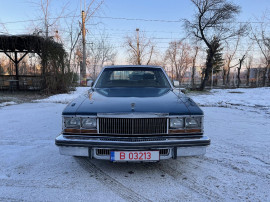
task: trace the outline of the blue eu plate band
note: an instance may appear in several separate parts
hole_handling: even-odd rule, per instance
[[[111,151],[111,161],[115,161],[115,152],[113,151]]]

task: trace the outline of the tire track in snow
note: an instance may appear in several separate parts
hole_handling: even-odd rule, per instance
[[[4,201],[13,202],[24,201],[26,201],[21,199],[19,200],[14,198],[6,197],[0,197],[0,201]]]
[[[257,177],[261,177],[263,179],[269,178],[270,177],[270,173],[266,173],[261,171],[261,169],[258,173],[258,170],[257,170],[252,167],[248,171],[247,168],[250,168],[244,166],[239,163],[235,163],[235,164],[232,162],[219,160],[214,158],[208,157],[204,157],[204,160],[216,166],[217,165],[219,165],[226,168],[231,171],[234,171],[239,173],[252,175]],[[254,170],[251,169],[253,168]]]
[[[205,157],[204,155],[201,167],[205,169],[207,173],[204,173],[205,181],[211,189],[211,185],[219,185],[217,188],[221,192],[221,196],[225,196],[223,200],[252,201],[266,201],[262,198],[267,198],[265,190],[263,186],[269,187],[269,183],[270,175],[263,177],[259,179],[256,177],[261,176],[251,172],[245,170],[243,171],[235,165],[235,167],[233,166],[234,164],[227,165],[228,163],[221,164],[217,163],[217,159]],[[224,179],[218,176],[221,174],[229,178]],[[190,162],[190,165],[198,166],[198,163]],[[259,193],[255,194],[251,190],[260,190]],[[253,174],[255,178],[251,178]],[[214,187],[212,186],[212,188],[217,189]],[[264,185],[259,185],[262,183]]]
[[[21,187],[26,188],[24,187],[35,188],[55,188],[59,189],[66,188],[70,188],[69,186],[61,185],[63,184],[58,184],[47,182],[45,183],[40,180],[41,181],[35,180],[24,180],[6,179],[0,179],[0,187]]]
[[[136,193],[113,178],[104,172],[99,168],[91,162],[90,163],[89,159],[82,157],[77,157],[76,160],[84,169],[90,173],[95,175],[95,178],[105,186],[111,190],[115,193],[116,193],[125,200],[130,201],[138,202],[139,201],[152,201]]]
[[[215,165],[219,165],[233,171],[244,174],[248,174],[259,177],[263,179],[267,179],[266,178],[270,179],[270,163],[258,157],[254,154],[254,152],[249,151],[247,147],[244,147],[240,145],[232,144],[234,149],[230,152],[220,155],[223,158],[215,158],[207,156],[203,156],[205,162],[206,161],[210,163]],[[222,146],[218,146],[220,147],[215,147],[215,151],[221,154],[228,149]],[[262,154],[258,154],[256,155],[260,155]]]
[[[159,170],[164,172],[175,179],[181,180],[180,184],[200,195],[206,199],[206,200],[210,200],[212,201],[214,199],[216,201],[224,200],[220,195],[209,189],[209,187],[205,186],[201,185],[203,184],[198,185],[198,183],[195,178],[193,179],[189,176],[184,174],[179,171],[172,168],[167,165],[165,166],[162,164],[157,164],[157,167]]]
[[[248,146],[243,146],[240,144],[234,144],[230,142],[226,141],[228,145],[229,143],[233,149],[233,150],[228,153],[228,154],[235,155],[239,155],[239,153],[241,157],[247,157],[251,159],[256,160],[261,163],[265,165],[266,166],[270,166],[270,161],[267,161],[261,158],[262,156],[262,153],[255,153],[254,151],[250,151]],[[224,153],[224,151],[228,150],[227,145],[225,146],[219,145],[218,147],[214,147],[216,148],[214,149],[220,153]],[[267,154],[267,151],[266,153],[264,152],[263,155]],[[265,158],[269,160],[269,158],[265,157]]]

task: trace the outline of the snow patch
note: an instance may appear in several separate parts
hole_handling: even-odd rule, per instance
[[[14,105],[18,103],[11,101],[10,102],[6,102],[0,103],[0,107],[9,106],[10,105]]]
[[[59,94],[51,96],[45,99],[35,100],[35,102],[50,103],[61,103],[66,104],[70,102],[81,95],[85,93],[89,90],[89,87],[77,87],[76,90],[66,94]]]
[[[237,89],[214,89],[210,91],[210,94],[200,94],[192,93],[188,96],[192,98],[197,104],[201,106],[212,107],[224,107],[229,108],[246,109],[259,111],[263,110],[264,111],[268,114],[270,114],[270,89],[269,87],[265,87],[263,88],[259,88],[245,89],[241,88]]]

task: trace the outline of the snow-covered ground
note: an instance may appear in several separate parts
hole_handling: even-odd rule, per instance
[[[130,164],[124,163],[112,163],[105,161],[89,160],[85,158],[77,158],[60,155],[57,148],[54,144],[54,139],[61,130],[61,113],[66,105],[62,104],[73,99],[79,94],[85,92],[88,88],[80,88],[73,94],[57,95],[35,103],[29,103],[0,107],[0,201],[270,201],[270,117],[265,113],[269,108],[269,88],[253,89],[221,90],[213,90],[207,95],[191,95],[194,100],[201,105],[205,115],[205,133],[213,140],[204,157],[191,157],[162,161],[158,163]],[[240,91],[244,93],[229,93],[229,91]],[[260,110],[257,109],[260,104]]]
[[[269,86],[264,88],[250,88],[228,89],[215,89],[203,94],[199,93],[190,93],[190,97],[198,104],[201,106],[216,107],[222,107],[239,109],[244,110],[248,110],[260,112],[265,113],[270,115],[270,90]]]
[[[86,93],[89,89],[89,87],[77,87],[75,91],[71,91],[70,93],[66,94],[59,94],[51,96],[45,99],[36,100],[36,102],[51,103],[61,103],[66,104],[68,103],[79,96],[80,95]]]
[[[6,102],[0,103],[0,107],[9,106],[9,105],[13,105],[17,104],[17,103],[13,101],[8,101],[10,102]]]

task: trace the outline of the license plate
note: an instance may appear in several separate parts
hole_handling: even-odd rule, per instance
[[[160,159],[159,151],[111,151],[111,161],[159,161]]]

